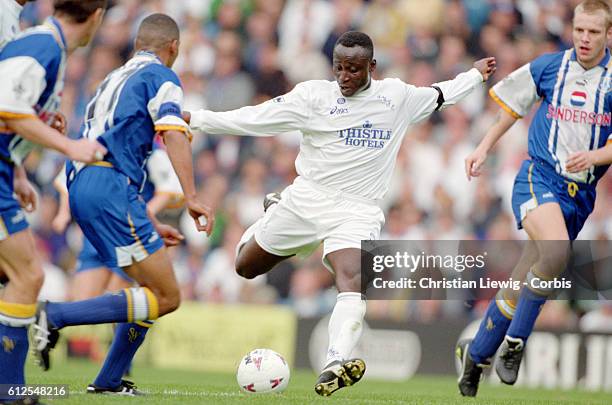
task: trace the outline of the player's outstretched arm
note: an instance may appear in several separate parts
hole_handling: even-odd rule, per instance
[[[488,131],[483,139],[477,147],[465,160],[465,170],[468,181],[473,177],[478,177],[481,173],[481,168],[485,161],[488,155],[488,153],[497,142],[517,120],[516,118],[501,108],[497,115],[496,121]]]
[[[185,197],[185,205],[190,215],[194,220],[198,231],[205,231],[209,236],[212,231],[214,223],[214,216],[210,208],[196,199],[196,191],[193,173],[192,153],[190,144],[188,139],[183,132],[171,130],[161,132],[167,148],[167,154],[178,177]]]
[[[33,116],[25,116],[20,118],[4,119],[8,127],[13,131],[28,140],[48,148],[54,149],[67,156],[72,160],[90,163],[101,160],[106,153],[106,149],[102,145],[97,142],[92,142],[86,139],[73,140],[66,137],[56,130],[48,126],[37,117]]]
[[[495,58],[489,57],[480,60],[474,63],[474,67],[468,71],[461,73],[451,80],[435,83],[427,87],[419,87],[409,86],[408,89],[406,108],[406,113],[410,120],[411,124],[415,124],[429,117],[433,112],[453,105],[467,96],[479,85],[490,77],[496,71],[496,65]]]
[[[577,152],[570,155],[566,163],[566,172],[573,173],[587,170],[594,166],[608,165],[612,164],[612,141],[608,141],[607,145],[602,148],[586,151]]]
[[[438,91],[439,95],[437,109],[442,109],[455,104],[470,94],[477,85],[482,82],[487,81],[492,74],[496,71],[496,61],[494,57],[486,57],[475,62],[471,70],[459,74],[454,79],[442,82],[436,83],[431,86]]]
[[[191,129],[200,131],[210,134],[248,136],[272,136],[302,129],[309,118],[310,112],[309,102],[310,94],[306,83],[300,83],[290,92],[284,95],[254,106],[249,106],[225,112],[214,112],[206,110],[196,110],[184,113],[183,118],[187,118]]]

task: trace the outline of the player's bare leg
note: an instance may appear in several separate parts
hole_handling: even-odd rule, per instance
[[[4,289],[3,298],[5,302],[20,304],[35,304],[39,292],[44,280],[44,274],[42,270],[42,266],[35,252],[33,237],[29,229],[27,229],[12,235],[8,238],[0,242],[0,254],[3,264],[3,271],[6,277],[10,281]]]
[[[180,304],[180,291],[174,273],[171,261],[165,247],[163,247],[142,261],[135,263],[124,269],[128,275],[138,282],[141,287],[147,287],[155,295],[158,306],[158,314],[161,316],[172,312],[178,308]]]
[[[125,279],[117,274],[113,273],[112,275],[111,273],[110,279],[107,284],[106,290],[109,291],[117,291],[121,290],[125,288],[129,288],[133,283]]]
[[[111,278],[111,271],[105,267],[98,267],[100,268],[89,269],[75,273],[71,283],[71,300],[76,301],[92,298],[101,295],[107,291],[106,287]]]
[[[326,364],[315,386],[315,390],[319,395],[328,396],[339,389],[356,383],[362,378],[365,372],[365,362],[361,359],[351,359],[350,356],[361,335],[366,307],[365,301],[361,292],[361,250],[354,248],[346,248],[328,254],[327,259],[334,270],[336,278],[336,286],[339,292],[336,304],[331,316],[329,326],[329,345],[327,355]]]
[[[0,339],[4,345],[0,356],[0,380],[4,383],[11,382],[21,384],[25,383],[24,368],[29,345],[28,338],[28,327],[35,321],[36,301],[44,280],[44,275],[40,261],[35,251],[34,239],[29,229],[24,229],[9,236],[0,243],[0,256],[2,260],[2,268],[9,281],[3,289],[3,293],[0,302]]]
[[[241,276],[248,279],[252,279],[259,275],[265,274],[273,268],[277,264],[291,256],[279,256],[269,253],[259,246],[252,236],[239,250],[235,264],[237,273]]]
[[[512,385],[517,379],[526,341],[532,330],[540,310],[553,289],[541,287],[530,282],[535,279],[550,280],[560,275],[565,269],[567,263],[570,245],[568,233],[560,206],[555,203],[548,203],[539,206],[528,213],[522,222],[523,227],[537,248],[538,252],[538,259],[528,272],[526,277],[528,285],[523,287],[516,311],[501,347],[501,351],[496,363],[496,371],[502,382]]]

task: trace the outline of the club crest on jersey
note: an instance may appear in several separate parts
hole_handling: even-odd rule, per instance
[[[395,110],[396,107],[395,104],[393,104],[392,100],[383,95],[378,95],[377,97],[379,101],[385,105],[388,108],[392,110]]]
[[[575,91],[571,93],[570,100],[570,104],[573,106],[577,107],[581,107],[585,105],[586,104],[587,96],[586,92],[582,91]]]
[[[607,93],[612,90],[612,77],[606,76],[607,77],[602,78],[598,86],[599,91],[604,92],[602,93]]]

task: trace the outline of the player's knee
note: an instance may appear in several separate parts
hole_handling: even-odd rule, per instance
[[[181,300],[180,296],[180,292],[178,288],[164,293],[157,296],[159,312],[159,316],[163,316],[172,312],[179,308]]]
[[[565,270],[569,257],[569,245],[558,241],[554,241],[547,245],[546,252],[542,253],[536,270],[541,276],[554,277],[560,274]]]
[[[247,279],[252,279],[256,277],[259,273],[253,269],[256,267],[254,266],[239,255],[236,260],[236,273],[240,276]]]

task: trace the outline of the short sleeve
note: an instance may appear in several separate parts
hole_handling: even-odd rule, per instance
[[[536,84],[533,78],[530,64],[526,64],[513,72],[490,89],[489,94],[503,109],[515,118],[521,118],[527,114],[535,102],[540,98],[538,94]]]
[[[46,87],[46,70],[37,60],[29,56],[20,56],[10,58],[0,61],[0,77],[2,77],[2,81],[0,81],[0,118],[18,118],[24,116],[32,116],[36,115],[34,108]]]
[[[166,131],[171,130],[185,132],[189,133],[189,125],[182,119],[183,97],[183,92],[177,77],[168,68],[167,71],[162,71],[156,75],[156,80],[152,84],[154,87],[154,94],[147,104],[147,108],[151,118],[154,123],[156,131]]]

